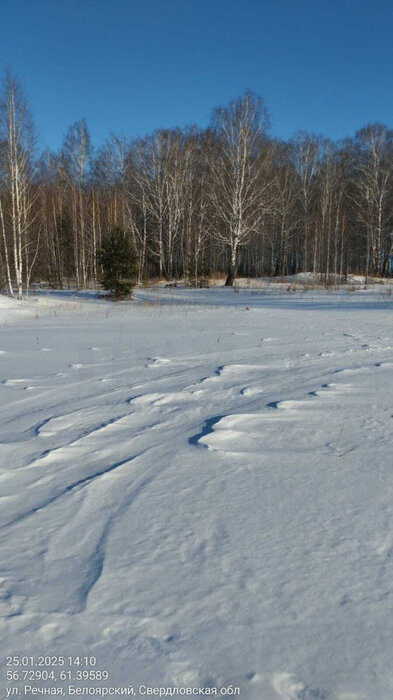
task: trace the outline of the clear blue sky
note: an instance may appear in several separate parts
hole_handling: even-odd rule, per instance
[[[67,127],[82,116],[87,119],[94,143],[97,147],[111,131],[129,137],[146,134],[156,128],[195,123],[205,126],[215,105],[227,103],[248,88],[262,95],[270,112],[273,135],[287,138],[300,128],[337,138],[349,135],[369,121],[381,121],[393,127],[393,1],[388,0],[6,0],[2,4],[0,23],[0,68],[11,67],[24,84],[42,143],[54,148],[59,147]]]

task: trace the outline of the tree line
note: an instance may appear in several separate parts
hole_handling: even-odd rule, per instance
[[[79,120],[69,127],[60,150],[37,154],[35,131],[23,87],[11,73],[6,74],[1,87],[0,114],[0,282],[10,295],[21,297],[33,281],[45,281],[55,287],[97,285],[101,274],[98,253],[107,234],[117,228],[126,232],[136,254],[139,281],[152,278],[183,279],[196,283],[202,277],[224,272],[227,284],[232,284],[237,276],[281,276],[302,272],[320,273],[327,282],[332,278],[345,280],[349,273],[381,276],[391,272],[393,251],[393,131],[379,123],[367,125],[352,137],[339,142],[301,131],[288,141],[270,137],[268,112],[262,98],[249,91],[225,107],[215,108],[208,128],[158,129],[146,137],[127,140],[112,133],[101,148],[94,152],[86,120]]]

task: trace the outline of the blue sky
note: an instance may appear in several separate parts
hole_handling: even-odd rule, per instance
[[[225,104],[248,88],[263,96],[270,112],[273,135],[288,138],[299,128],[338,138],[349,135],[370,121],[381,121],[393,127],[393,4],[390,0],[182,0],[6,0],[2,5],[0,32],[0,68],[11,67],[24,84],[42,144],[59,147],[67,127],[77,119],[86,117],[94,143],[97,147],[111,131],[127,137],[143,135],[156,128],[195,123],[205,126],[215,105]]]

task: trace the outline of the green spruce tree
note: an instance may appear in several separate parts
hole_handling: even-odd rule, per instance
[[[101,282],[105,290],[109,291],[114,298],[118,300],[126,297],[131,294],[135,284],[136,272],[136,256],[128,235],[120,228],[114,228],[103,241],[102,246],[98,254],[98,261],[102,268],[103,272]]]

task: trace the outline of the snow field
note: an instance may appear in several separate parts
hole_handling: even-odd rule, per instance
[[[374,294],[342,297],[322,293],[299,298],[217,290],[138,291],[139,302],[117,305],[87,301],[67,302],[54,296],[14,308],[1,309],[0,533],[1,561],[0,611],[4,635],[3,654],[94,654],[116,684],[239,686],[245,700],[390,699],[393,695],[390,655],[393,633],[389,624],[393,597],[392,414],[392,304]]]

